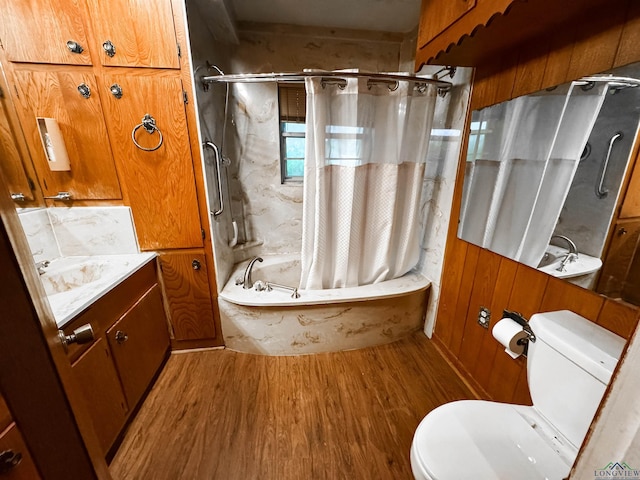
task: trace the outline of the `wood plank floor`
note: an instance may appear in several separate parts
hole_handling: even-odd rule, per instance
[[[414,430],[425,414],[442,403],[474,396],[421,331],[389,345],[345,352],[292,357],[272,357],[243,354],[227,350],[217,350],[173,355],[131,425],[110,467],[114,479],[194,480],[201,479],[279,479],[412,479],[409,455]]]

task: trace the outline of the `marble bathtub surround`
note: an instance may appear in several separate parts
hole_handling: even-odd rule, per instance
[[[139,252],[130,207],[81,207],[37,209],[20,212],[19,216],[35,261],[52,260],[59,257],[74,256],[132,254]]]

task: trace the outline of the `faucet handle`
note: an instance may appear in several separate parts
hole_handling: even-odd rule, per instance
[[[243,285],[244,283],[244,279],[241,277],[236,277],[235,280],[235,285]]]

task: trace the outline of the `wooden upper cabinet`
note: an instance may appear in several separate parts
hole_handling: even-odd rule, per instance
[[[122,199],[119,183],[103,116],[98,86],[91,68],[61,66],[57,67],[41,67],[37,70],[16,69],[14,73],[16,87],[19,95],[18,108],[21,120],[44,196],[54,196],[61,192],[69,192],[74,200],[99,199]],[[37,117],[55,119],[59,127],[70,162],[70,171],[51,171],[37,123]],[[88,98],[82,95],[79,89],[87,88]]]
[[[629,218],[640,217],[640,161],[636,160],[635,166],[631,176],[627,190],[622,205],[619,218]]]
[[[154,71],[153,75],[148,74],[142,69],[120,72],[113,68],[101,77],[101,88],[105,92],[104,109],[113,149],[135,222],[140,247],[144,250],[199,247],[203,245],[193,168],[180,75],[178,71]],[[120,99],[109,93],[112,88],[121,90]],[[148,131],[142,123],[147,123]]]
[[[82,19],[81,10],[77,0],[0,0],[0,38],[9,60],[16,62],[91,65],[88,42]]]
[[[136,67],[179,68],[178,47],[175,32],[171,4],[169,0],[157,0],[152,3],[138,0],[87,0],[88,8],[96,44],[102,64],[108,66],[125,66]]]
[[[421,46],[427,43],[438,35],[476,6],[476,0],[423,0],[419,28],[419,34],[418,45]]]

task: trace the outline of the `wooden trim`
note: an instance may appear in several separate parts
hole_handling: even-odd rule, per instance
[[[181,46],[182,54],[180,61],[180,70],[184,91],[188,93],[189,100],[186,106],[187,126],[192,156],[193,167],[196,185],[196,192],[199,209],[201,224],[204,234],[203,244],[209,283],[214,320],[215,338],[203,340],[201,345],[194,341],[195,348],[224,345],[221,326],[219,309],[217,300],[218,292],[215,263],[213,252],[213,242],[211,236],[212,230],[206,192],[201,144],[202,140],[199,133],[199,123],[196,110],[196,86],[193,82],[193,67],[191,63],[191,49],[188,36],[186,11],[184,2],[179,0],[171,0],[172,4],[177,40]],[[175,342],[172,338],[172,348],[190,348],[186,342],[185,346],[174,346],[174,344],[182,345],[183,342]]]
[[[33,264],[33,259],[12,201],[6,195],[0,195],[0,269],[3,273],[3,287],[0,291],[0,309],[3,313],[3,320],[0,324],[0,389],[22,433],[40,473],[47,479],[111,479],[81,393],[74,383],[70,364],[58,337],[56,324]],[[0,190],[6,191],[5,180],[0,172]]]

